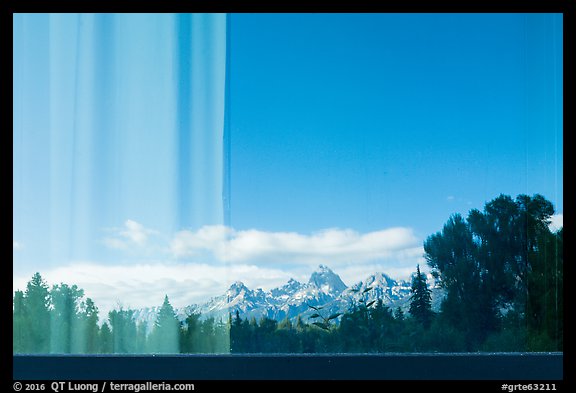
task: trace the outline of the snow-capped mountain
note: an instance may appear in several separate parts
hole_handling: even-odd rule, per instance
[[[392,309],[399,307],[407,312],[409,307],[410,291],[410,283],[406,281],[397,281],[383,273],[373,273],[364,280],[347,287],[338,275],[325,265],[321,265],[311,275],[307,283],[301,283],[291,278],[284,286],[266,292],[259,288],[254,290],[247,288],[241,281],[234,282],[224,294],[213,298],[203,304],[189,306],[175,310],[179,319],[183,322],[190,313],[200,313],[203,318],[213,317],[224,321],[231,314],[238,312],[241,317],[249,319],[266,317],[280,321],[286,318],[294,320],[299,317],[305,322],[309,322],[309,316],[316,312],[311,307],[321,307],[325,314],[344,313],[362,302],[366,304],[373,300],[381,299],[383,303]],[[160,307],[152,307],[135,311],[134,318],[139,322],[144,322],[151,330]],[[434,288],[433,281],[429,280],[429,286],[432,290],[433,309],[438,309],[443,296],[442,289]]]
[[[338,296],[348,287],[342,282],[341,278],[325,265],[319,265],[318,270],[312,273],[308,283],[309,287],[317,288],[324,293],[333,296]]]
[[[208,317],[220,318],[236,311],[244,318],[254,318],[259,319],[264,316],[272,319],[281,320],[287,318],[294,318],[310,309],[309,305],[317,306],[332,302],[347,288],[339,276],[326,266],[320,265],[317,270],[313,272],[308,282],[303,284],[293,279],[289,280],[287,284],[279,288],[275,288],[266,293],[262,289],[250,290],[242,282],[234,282],[225,294],[214,298],[199,307],[198,311]]]
[[[331,301],[324,304],[322,309],[324,314],[328,315],[336,313],[345,313],[355,306],[362,304],[369,304],[371,301],[382,300],[383,304],[393,309],[399,306],[403,309],[402,301],[409,305],[410,289],[410,284],[405,281],[397,281],[382,273],[373,273],[365,279],[352,285],[344,290],[341,294]],[[310,316],[317,311],[308,309],[299,315],[304,321],[308,321]]]
[[[275,288],[270,291],[270,294],[275,298],[282,300],[287,300],[292,297],[297,293],[303,288],[303,284],[291,278],[285,285],[279,288]]]
[[[357,301],[361,298],[368,302],[372,300],[382,299],[383,303],[388,305],[405,297],[410,295],[410,284],[404,281],[397,282],[384,273],[374,273],[364,280],[349,287],[344,295],[354,297]]]
[[[249,317],[253,316],[259,318],[263,316],[268,316],[269,296],[260,288],[254,290],[248,289],[242,282],[238,281],[232,284],[225,294],[211,299],[206,303],[198,307],[197,311],[208,317],[221,317],[238,310],[240,314]]]

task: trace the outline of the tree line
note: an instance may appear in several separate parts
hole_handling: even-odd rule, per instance
[[[425,260],[445,294],[438,312],[432,310],[430,285],[418,265],[412,277],[410,302],[406,312],[400,308],[392,310],[379,299],[371,301],[360,300],[351,304],[347,312],[328,315],[322,306],[310,306],[313,312],[306,322],[300,317],[278,321],[264,317],[259,320],[242,318],[238,310],[223,321],[193,313],[180,322],[166,295],[151,332],[143,322],[135,322],[134,310],[120,308],[109,312],[105,321],[100,324],[98,307],[75,285],[59,284],[50,288],[39,273],[34,274],[24,291],[16,291],[13,298],[13,353],[20,353],[249,353],[314,353],[528,351],[563,351],[563,229],[553,232],[548,227],[554,211],[553,204],[537,193],[533,196],[519,195],[514,199],[503,194],[485,204],[483,211],[472,209],[466,218],[459,214],[452,215],[440,231],[428,237],[424,242]]]

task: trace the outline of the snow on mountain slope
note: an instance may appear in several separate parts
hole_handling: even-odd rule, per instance
[[[385,305],[394,310],[399,307],[405,312],[409,310],[410,290],[410,283],[406,281],[397,281],[383,273],[377,272],[370,275],[364,280],[347,287],[338,275],[325,265],[320,265],[311,275],[307,284],[291,279],[281,287],[265,292],[261,289],[251,290],[241,282],[234,282],[224,294],[213,298],[203,304],[189,306],[176,310],[179,320],[184,321],[186,317],[192,313],[201,313],[202,318],[212,317],[223,321],[238,310],[240,317],[249,319],[266,317],[280,321],[286,318],[294,320],[299,316],[306,322],[310,322],[308,317],[315,312],[310,306],[322,307],[322,314],[345,313],[354,305],[362,301],[368,303],[373,300],[381,299]],[[158,306],[135,311],[134,318],[137,322],[144,322],[151,330],[158,312]],[[438,310],[443,296],[443,290],[434,287],[433,282],[429,276],[429,286],[432,291],[433,310]]]
[[[308,283],[309,287],[314,287],[327,294],[335,297],[341,294],[347,287],[342,281],[341,278],[325,265],[319,265],[318,269],[312,273]]]

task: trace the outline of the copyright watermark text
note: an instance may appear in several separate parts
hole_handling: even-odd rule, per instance
[[[57,381],[46,383],[31,383],[18,381],[13,383],[13,391],[17,392],[50,391],[54,393],[71,392],[90,392],[94,393],[115,392],[130,392],[137,393],[147,391],[194,391],[196,386],[192,383],[177,383],[155,382],[142,382],[134,383],[101,381],[103,382],[85,382]]]

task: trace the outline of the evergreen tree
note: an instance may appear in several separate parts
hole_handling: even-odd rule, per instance
[[[121,307],[117,310],[113,310],[109,312],[109,319],[112,335],[112,353],[135,353],[135,340],[137,329],[133,318],[134,310],[125,310]]]
[[[30,333],[29,330],[29,323],[28,314],[25,305],[24,293],[19,290],[15,292],[13,300],[13,353],[25,353],[29,351],[29,345],[28,338]]]
[[[230,333],[230,351],[233,353],[238,353],[253,352],[249,349],[250,339],[250,328],[246,322],[241,319],[239,312],[239,310],[235,310],[234,317],[232,318],[230,313],[231,322]]]
[[[277,352],[277,346],[274,341],[274,335],[277,329],[278,324],[276,320],[265,317],[262,317],[255,335],[256,348],[256,352]]]
[[[85,332],[84,336],[86,341],[85,348],[85,353],[96,353],[99,351],[98,344],[99,337],[98,318],[98,309],[94,302],[88,297],[85,304],[84,316],[83,314]]]
[[[342,343],[343,352],[365,352],[366,350],[365,340],[368,336],[369,315],[368,310],[365,304],[361,304],[358,306],[354,306],[346,313],[342,316],[338,330]]]
[[[202,338],[200,341],[199,349],[200,353],[217,353],[217,348],[221,348],[217,345],[216,326],[214,317],[210,317],[201,322],[200,327],[200,335]]]
[[[392,312],[388,306],[384,305],[382,299],[378,298],[373,307],[369,309],[369,319],[367,325],[367,334],[364,341],[365,350],[371,352],[389,350],[391,343],[395,341],[398,331]]]
[[[180,324],[176,316],[174,309],[170,303],[167,295],[165,295],[164,301],[160,309],[152,332],[150,337],[151,351],[158,353],[179,353],[179,336]]]
[[[428,237],[424,244],[425,256],[436,277],[446,291],[446,296],[441,306],[442,312],[450,324],[463,332],[466,337],[467,350],[475,350],[489,332],[485,327],[485,322],[492,319],[489,313],[493,312],[490,294],[486,293],[483,284],[483,273],[477,257],[478,251],[469,225],[460,214],[454,214],[444,226],[442,231]]]
[[[412,278],[411,288],[410,307],[409,311],[413,318],[416,320],[426,328],[429,328],[432,320],[433,314],[431,306],[431,290],[428,288],[426,276],[420,272],[419,264],[417,266],[416,274]]]
[[[299,351],[297,337],[297,333],[291,320],[287,317],[278,324],[278,328],[275,333],[275,342],[277,343],[277,347],[276,352],[287,353],[294,353]]]
[[[199,323],[201,315],[197,313],[191,313],[186,319],[182,328],[181,333],[181,343],[180,348],[182,353],[198,353],[198,341],[200,340]]]
[[[107,322],[104,322],[101,327],[99,333],[98,348],[98,352],[106,354],[113,352],[113,338],[112,333],[109,326]]]
[[[50,295],[53,305],[51,312],[50,329],[51,333],[50,342],[50,353],[74,353],[83,352],[79,348],[83,340],[83,335],[76,335],[84,332],[81,326],[79,313],[81,300],[84,294],[82,290],[75,285],[71,286],[63,283],[62,284],[53,286]]]
[[[24,297],[24,308],[28,315],[27,321],[28,325],[26,329],[28,332],[25,345],[27,352],[32,353],[48,353],[50,350],[50,332],[51,322],[49,309],[51,300],[48,286],[37,271],[27,285]]]

